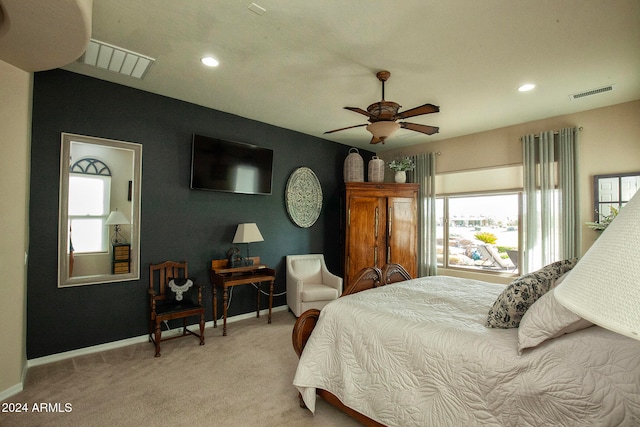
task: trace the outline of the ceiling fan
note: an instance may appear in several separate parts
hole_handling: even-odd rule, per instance
[[[402,128],[430,135],[438,133],[439,129],[438,127],[406,122],[398,122],[398,120],[421,115],[439,112],[439,106],[431,104],[426,104],[401,112],[397,111],[402,107],[399,104],[391,101],[385,101],[384,96],[384,86],[385,82],[390,76],[390,71],[379,71],[376,75],[382,84],[382,100],[368,106],[366,111],[357,107],[344,107],[344,108],[364,115],[369,118],[369,124],[362,124],[328,131],[323,133],[327,134],[358,127],[366,126],[366,128],[373,136],[370,144],[380,143],[384,144],[386,139],[394,132],[398,129]]]

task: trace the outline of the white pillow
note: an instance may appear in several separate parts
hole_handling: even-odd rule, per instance
[[[592,326],[592,323],[582,318],[566,308],[558,302],[554,296],[553,289],[539,298],[524,314],[520,323],[518,331],[518,349],[520,353],[526,348],[535,347],[546,340],[554,338]]]
[[[561,276],[554,280],[552,280],[551,286],[551,290],[552,289],[556,287],[561,284],[561,283],[569,273],[572,270],[569,270],[562,274]]]

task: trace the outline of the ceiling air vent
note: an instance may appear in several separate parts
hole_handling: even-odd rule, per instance
[[[607,86],[606,86],[577,93],[569,95],[570,99],[573,100],[582,98],[607,92],[611,91],[614,89],[615,85],[609,85]]]
[[[155,61],[155,59],[126,49],[93,39],[91,39],[89,44],[85,53],[79,60],[80,62],[100,68],[141,79],[145,76],[149,68]]]

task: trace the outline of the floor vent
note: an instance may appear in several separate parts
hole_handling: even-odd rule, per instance
[[[602,87],[569,95],[570,99],[573,100],[582,98],[607,92],[611,91],[614,89],[615,85],[610,85]]]
[[[155,59],[135,52],[93,39],[91,39],[86,51],[79,61],[86,64],[140,79],[144,78],[150,67],[155,61]]]

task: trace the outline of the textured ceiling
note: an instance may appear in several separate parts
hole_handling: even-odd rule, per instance
[[[449,138],[511,125],[640,99],[640,2],[636,0],[482,0],[408,0],[396,1],[342,0],[305,1],[297,0],[260,0],[255,2],[267,11],[262,16],[249,10],[250,1],[224,0],[100,0],[93,3],[92,38],[146,55],[156,60],[143,80],[136,79],[75,62],[62,68],[346,144],[380,151],[406,145]],[[347,106],[364,108],[381,99],[381,86],[374,74],[383,69],[392,72],[385,88],[385,98],[408,109],[429,102],[440,106],[442,112],[406,120],[440,127],[440,134],[429,136],[401,129],[383,145],[369,146],[371,135],[362,127],[323,136],[327,130],[366,123],[366,116],[342,109]],[[612,84],[616,90],[572,101],[568,95]],[[198,60],[207,53],[216,57],[222,65],[206,69]],[[538,84],[533,92],[519,93],[516,88],[527,81]]]

